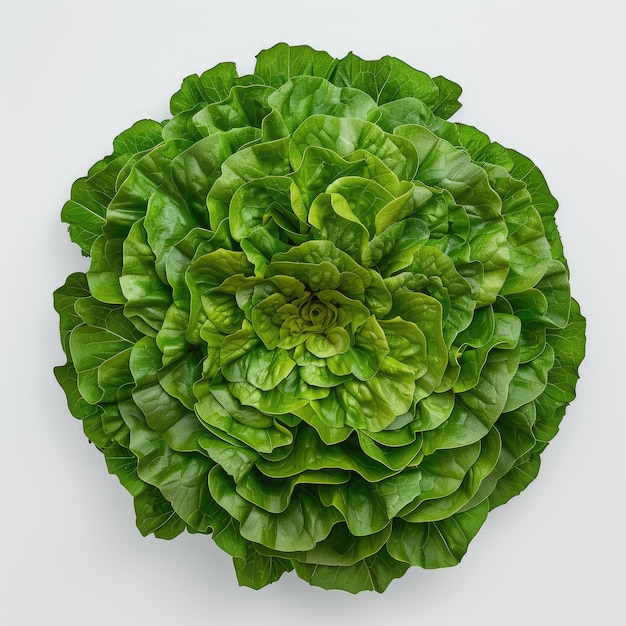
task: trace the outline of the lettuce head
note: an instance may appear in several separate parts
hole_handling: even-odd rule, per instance
[[[239,76],[233,63],[222,63],[201,74],[187,77],[171,100],[171,118],[164,122],[141,120],[114,139],[112,152],[75,183],[61,214],[73,240],[91,260],[88,272],[72,274],[54,296],[67,363],[54,370],[73,414],[133,499],[140,533],[171,539],[185,531],[210,535],[232,557],[239,583],[259,589],[291,570],[313,585],[355,592],[384,589],[411,566],[438,568],[458,564],[490,511],[522,491],[538,474],[541,453],[555,433],[574,392],[584,348],[585,321],[570,294],[569,275],[554,217],[557,205],[537,167],[526,157],[495,142],[472,126],[446,121],[459,107],[460,86],[442,77],[432,78],[391,56],[370,62],[351,54],[340,60],[306,46],[277,45],[258,54],[254,75]]]

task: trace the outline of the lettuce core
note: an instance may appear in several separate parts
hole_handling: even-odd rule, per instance
[[[73,415],[82,421],[86,436],[103,452],[108,469],[133,496],[139,531],[170,540],[184,531],[207,534],[232,556],[240,584],[260,589],[290,570],[313,585],[350,591],[383,590],[411,566],[442,568],[458,564],[490,511],[521,492],[538,474],[541,452],[557,432],[567,405],[572,401],[585,346],[585,321],[570,294],[569,273],[554,218],[557,205],[537,167],[526,157],[491,140],[475,127],[446,121],[459,107],[460,86],[440,76],[433,79],[392,56],[369,62],[351,54],[340,60],[306,46],[277,45],[258,54],[254,75],[239,76],[233,63],[222,63],[200,75],[188,76],[171,100],[171,120],[141,120],[114,139],[112,152],[75,183],[61,214],[73,240],[91,260],[88,272],[72,274],[54,296],[67,363],[54,369]]]

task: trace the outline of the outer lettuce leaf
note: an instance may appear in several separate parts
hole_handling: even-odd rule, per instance
[[[366,61],[351,53],[338,63],[331,81],[339,85],[351,86],[360,89],[372,97],[379,105],[402,98],[412,96],[421,100],[434,109],[438,103],[439,89],[435,82],[428,75],[409,66],[401,60],[388,56],[376,61]]]
[[[337,63],[328,53],[315,50],[308,46],[290,46],[284,43],[280,43],[267,50],[261,51],[257,56],[257,61],[254,74],[258,76],[268,85],[279,87],[288,82],[292,77],[305,76],[315,76],[328,79]]]

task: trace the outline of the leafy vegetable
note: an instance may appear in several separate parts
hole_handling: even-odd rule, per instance
[[[239,583],[260,589],[291,569],[311,584],[353,592],[384,589],[412,565],[433,568],[457,564],[492,509],[519,493],[538,473],[540,453],[555,434],[574,391],[584,347],[585,321],[570,294],[568,272],[554,218],[557,205],[537,167],[527,158],[496,143],[475,128],[446,121],[458,108],[459,86],[441,77],[433,79],[392,57],[367,62],[352,54],[341,60],[308,47],[280,44],[259,54],[254,75],[240,77],[230,62],[187,78],[171,100],[172,118],[164,123],[141,120],[114,140],[114,151],[75,183],[62,215],[73,239],[91,259],[90,271],[71,275],[55,295],[67,364],[54,370],[73,414],[83,422],[86,435],[103,452],[109,469],[133,495],[140,532],[170,539],[184,531],[208,534],[233,557]]]

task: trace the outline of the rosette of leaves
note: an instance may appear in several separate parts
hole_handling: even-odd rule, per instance
[[[259,54],[253,75],[240,76],[231,62],[187,78],[171,100],[172,118],[163,123],[143,119],[114,139],[114,151],[75,183],[62,213],[72,238],[91,259],[88,272],[72,274],[55,295],[67,364],[55,370],[72,412],[134,500],[139,531],[170,539],[185,531],[209,534],[233,558],[239,583],[259,589],[291,570],[313,585],[350,591],[383,590],[412,565],[433,569],[457,564],[489,512],[523,490],[538,474],[540,454],[555,433],[573,395],[584,348],[584,320],[570,294],[568,271],[554,217],[557,206],[541,173],[529,159],[494,142],[474,127],[446,121],[458,108],[459,86],[441,77],[432,78],[391,57],[369,62],[351,54],[340,60],[305,46],[278,45]]]

